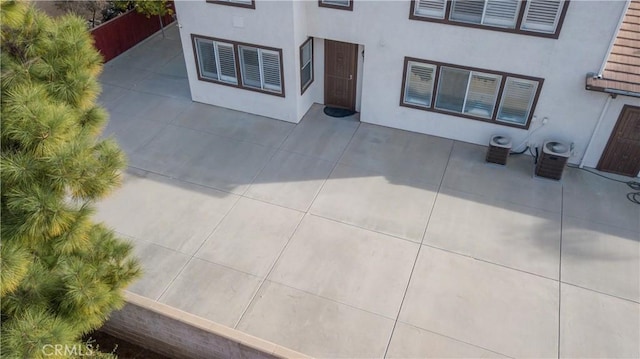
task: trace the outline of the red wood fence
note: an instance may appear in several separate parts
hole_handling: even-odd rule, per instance
[[[103,56],[105,63],[127,50],[156,32],[160,30],[160,24],[157,16],[152,16],[149,18],[132,10],[126,13],[104,23],[92,29],[91,32],[94,38],[95,46]],[[165,26],[174,21],[172,16],[164,16],[163,23]]]

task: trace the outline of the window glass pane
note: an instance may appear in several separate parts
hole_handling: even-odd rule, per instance
[[[563,1],[555,0],[529,0],[527,4],[524,17],[521,28],[525,30],[548,33],[554,33],[559,19],[562,7]]]
[[[464,113],[485,118],[490,118],[492,117],[501,78],[502,77],[496,75],[473,72],[469,84],[464,109]]]
[[[487,0],[485,12],[482,24],[491,25],[510,28],[514,28],[517,20],[520,4],[520,0]]]
[[[301,69],[301,82],[304,88],[311,80],[312,66],[309,62],[306,66]]]
[[[262,69],[264,80],[264,89],[269,90],[277,91],[277,92],[281,91],[280,60],[278,52],[271,51],[265,50],[261,50]]]
[[[218,76],[213,42],[209,40],[200,39],[196,39],[198,58],[200,74],[201,77],[211,79],[218,80]]]
[[[436,99],[435,107],[439,109],[453,111],[462,113],[470,72],[466,70],[445,67],[441,67],[437,94]]]
[[[450,20],[472,23],[480,24],[481,23],[484,7],[484,0],[454,0],[453,4],[451,9]]]
[[[307,63],[311,61],[311,54],[312,40],[309,40],[302,48],[302,66],[306,65]]]
[[[414,13],[415,15],[431,17],[443,19],[445,14],[445,10],[446,0],[419,0],[415,2],[415,6]]]
[[[217,46],[219,59],[220,71],[220,80],[232,83],[237,84],[237,75],[235,59],[235,55],[233,45],[227,44],[218,43]]]
[[[430,107],[431,105],[432,93],[436,66],[432,65],[422,64],[409,61],[406,82],[404,102],[407,103],[421,106]]]
[[[258,50],[254,48],[240,47],[240,55],[242,74],[242,81],[245,86],[257,88],[261,89],[261,78],[260,71]]]
[[[525,125],[528,119],[535,94],[537,90],[538,82],[508,77],[506,81],[497,117],[499,121],[515,123]]]

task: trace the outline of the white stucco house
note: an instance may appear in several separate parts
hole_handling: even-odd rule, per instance
[[[553,138],[573,145],[569,162],[636,177],[640,168],[640,1],[536,0],[417,0],[413,1],[335,0],[306,1],[234,0],[175,1],[192,98],[196,101],[298,123],[314,102],[359,111],[359,121],[485,145],[493,134],[503,134],[512,137],[515,151]]]

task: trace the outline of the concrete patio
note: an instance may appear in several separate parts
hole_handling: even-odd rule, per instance
[[[171,306],[313,356],[325,358],[520,357],[640,357],[640,207],[625,199],[628,187],[581,170],[567,169],[561,182],[532,177],[532,157],[513,156],[506,167],[484,163],[486,147],[366,124],[354,118],[330,118],[323,114],[321,105],[314,105],[298,125],[192,102],[176,26],[171,26],[164,40],[159,34],[107,64],[101,79],[104,91],[99,101],[112,113],[105,134],[114,136],[130,158],[123,186],[99,205],[98,218],[132,241],[147,273],[129,290]]]

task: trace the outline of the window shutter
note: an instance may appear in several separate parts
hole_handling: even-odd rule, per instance
[[[484,0],[454,0],[451,9],[450,20],[472,23],[480,24],[482,19],[484,8]]]
[[[264,81],[264,89],[280,92],[281,88],[280,57],[278,52],[265,50],[261,50],[262,60],[262,70]]]
[[[508,77],[504,88],[501,102],[497,118],[500,121],[521,124],[525,124],[529,116],[529,114],[537,88],[539,82]]]
[[[198,52],[198,58],[199,64],[200,76],[204,78],[208,78],[218,80],[218,74],[214,49],[214,45],[212,41],[204,40],[200,39],[196,39],[196,41]]]
[[[431,106],[433,88],[436,66],[433,65],[421,64],[413,62],[408,62],[409,69],[407,73],[404,101],[405,103],[428,107]]]
[[[514,28],[517,20],[520,6],[520,0],[487,0],[485,12],[483,20],[483,24],[492,25],[510,28]]]
[[[469,83],[464,109],[464,113],[485,118],[490,118],[493,116],[493,112],[496,100],[496,96],[499,86],[501,78],[500,76],[478,73],[474,72]]]
[[[258,50],[255,48],[240,47],[240,54],[242,74],[243,85],[256,88],[262,88],[261,83],[260,67],[259,65]]]
[[[443,19],[445,15],[446,0],[416,0],[415,5],[414,14],[420,16],[434,17],[435,18]]]
[[[237,75],[235,59],[235,55],[233,45],[227,44],[217,43],[217,47],[220,67],[220,80],[237,84]]]
[[[563,1],[557,0],[529,0],[527,4],[521,29],[526,30],[549,33],[554,33],[561,13]]]

